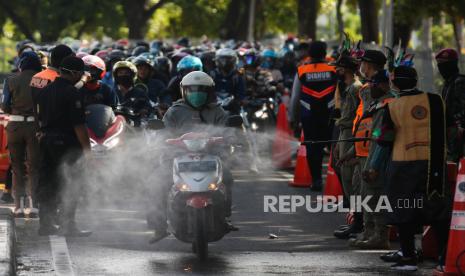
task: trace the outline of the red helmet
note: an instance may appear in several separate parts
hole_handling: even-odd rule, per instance
[[[103,60],[105,60],[111,50],[112,49],[106,49],[98,51],[95,55]]]
[[[84,52],[80,51],[82,52],[78,52],[76,53],[76,57],[81,58],[81,59],[86,56],[89,55],[88,53]]]
[[[84,62],[85,66],[90,67],[94,67],[102,71],[100,75],[100,79],[103,78],[106,72],[106,66],[104,61],[99,57],[95,55],[88,55],[82,58],[82,59]]]

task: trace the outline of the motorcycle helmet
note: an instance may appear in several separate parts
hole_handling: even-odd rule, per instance
[[[237,55],[235,51],[231,49],[227,48],[225,48],[217,50],[216,55],[215,61],[216,65],[219,69],[224,71],[228,73],[235,69],[236,66],[238,61]]]
[[[134,82],[136,81],[137,75],[137,67],[132,63],[128,61],[118,61],[114,66],[112,72],[114,78],[117,79],[117,71],[122,69],[125,68],[129,69],[130,73],[131,71],[131,76]]]
[[[247,50],[244,54],[244,62],[245,62],[244,66],[247,67],[257,67],[260,65],[259,58],[258,58],[256,50],[252,48],[252,49]]]
[[[166,57],[156,57],[154,63],[154,67],[158,72],[163,73],[168,75],[171,73],[172,69],[172,63],[170,59]]]
[[[87,71],[89,72],[93,80],[99,80],[103,78],[106,72],[106,67],[105,63],[102,59],[95,55],[88,55],[81,58],[84,62],[86,70]]]
[[[209,72],[215,69],[216,65],[215,64],[215,51],[207,50],[209,51],[204,51],[200,53],[199,54],[199,58],[201,59],[204,69],[204,71]]]
[[[148,48],[144,46],[138,46],[136,47],[132,50],[131,55],[132,56],[136,57],[142,54],[143,53],[144,53],[148,52]]]
[[[125,60],[126,57],[123,51],[116,49],[115,50],[111,50],[108,54],[106,58],[107,71],[112,71],[113,69],[113,67],[117,62]]]
[[[83,52],[81,51],[76,53],[76,57],[78,57],[82,59],[84,57],[90,55],[86,52]]]
[[[148,65],[152,70],[154,66],[154,65],[153,61],[149,59],[144,56],[136,56],[132,61],[132,62],[136,67],[142,65]]]
[[[194,56],[188,55],[181,59],[178,63],[176,68],[178,73],[195,71],[201,71],[203,68],[202,62],[199,58]]]
[[[261,60],[260,65],[262,68],[271,69],[274,67],[276,60],[277,57],[277,53],[272,49],[266,49],[262,51],[260,55]]]
[[[183,99],[191,106],[196,109],[201,109],[210,102],[211,97],[214,93],[214,81],[209,75],[204,72],[200,71],[193,71],[184,76],[180,84],[181,91]]]
[[[110,50],[106,49],[102,50],[100,50],[94,54],[103,60],[106,60],[108,55],[110,52]]]

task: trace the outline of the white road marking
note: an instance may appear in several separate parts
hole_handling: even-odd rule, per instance
[[[10,249],[8,245],[8,235],[7,230],[8,232],[8,226],[9,222],[5,220],[1,220],[3,221],[0,221],[0,259],[5,260],[9,260],[10,258]]]
[[[49,236],[51,247],[52,259],[55,275],[64,275],[71,276],[75,275],[73,268],[66,241],[67,240],[63,237],[52,235],[54,236]]]

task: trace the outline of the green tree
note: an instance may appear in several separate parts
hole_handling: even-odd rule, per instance
[[[0,0],[0,7],[4,14],[14,23],[16,27],[25,37],[34,41],[50,42],[55,41],[61,36],[72,34],[79,38],[85,32],[91,32],[99,28],[105,28],[111,33],[110,28],[114,30],[118,29],[123,23],[121,13],[118,9],[118,5],[115,5],[109,1],[104,1],[82,0],[78,1],[58,0]]]

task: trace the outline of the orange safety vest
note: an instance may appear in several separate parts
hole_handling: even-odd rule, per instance
[[[360,102],[356,112],[356,114],[353,125],[353,134],[355,138],[367,138],[371,137],[372,125],[372,118],[370,117],[363,118],[364,110],[364,106],[370,103],[365,103],[362,98],[360,94],[370,85],[365,83],[361,88],[359,92],[359,96]],[[370,144],[369,141],[354,142],[355,149],[355,153],[357,157],[367,157],[369,152],[369,148]]]
[[[353,130],[353,134],[355,138],[370,138],[372,134],[372,126],[373,120],[372,116],[366,117],[363,118],[364,110],[364,103],[360,93],[370,85],[366,84],[362,86],[359,93],[360,103],[356,112],[356,116],[354,120]],[[370,145],[370,141],[362,141],[354,143],[355,149],[355,153],[357,157],[368,157],[369,153]],[[374,108],[380,109],[390,102],[394,100],[393,98],[386,98]]]
[[[336,86],[333,80],[333,76],[335,73],[335,67],[329,65],[325,63],[308,63],[302,65],[298,67],[298,75],[301,82],[301,88],[302,92],[315,98],[320,99],[334,92],[336,87]],[[324,86],[322,90],[317,90],[308,86],[312,82],[328,82],[330,85]]]
[[[31,78],[30,86],[34,88],[42,89],[43,88],[47,85],[55,80],[58,76],[58,72],[49,68],[34,75],[32,79]]]

